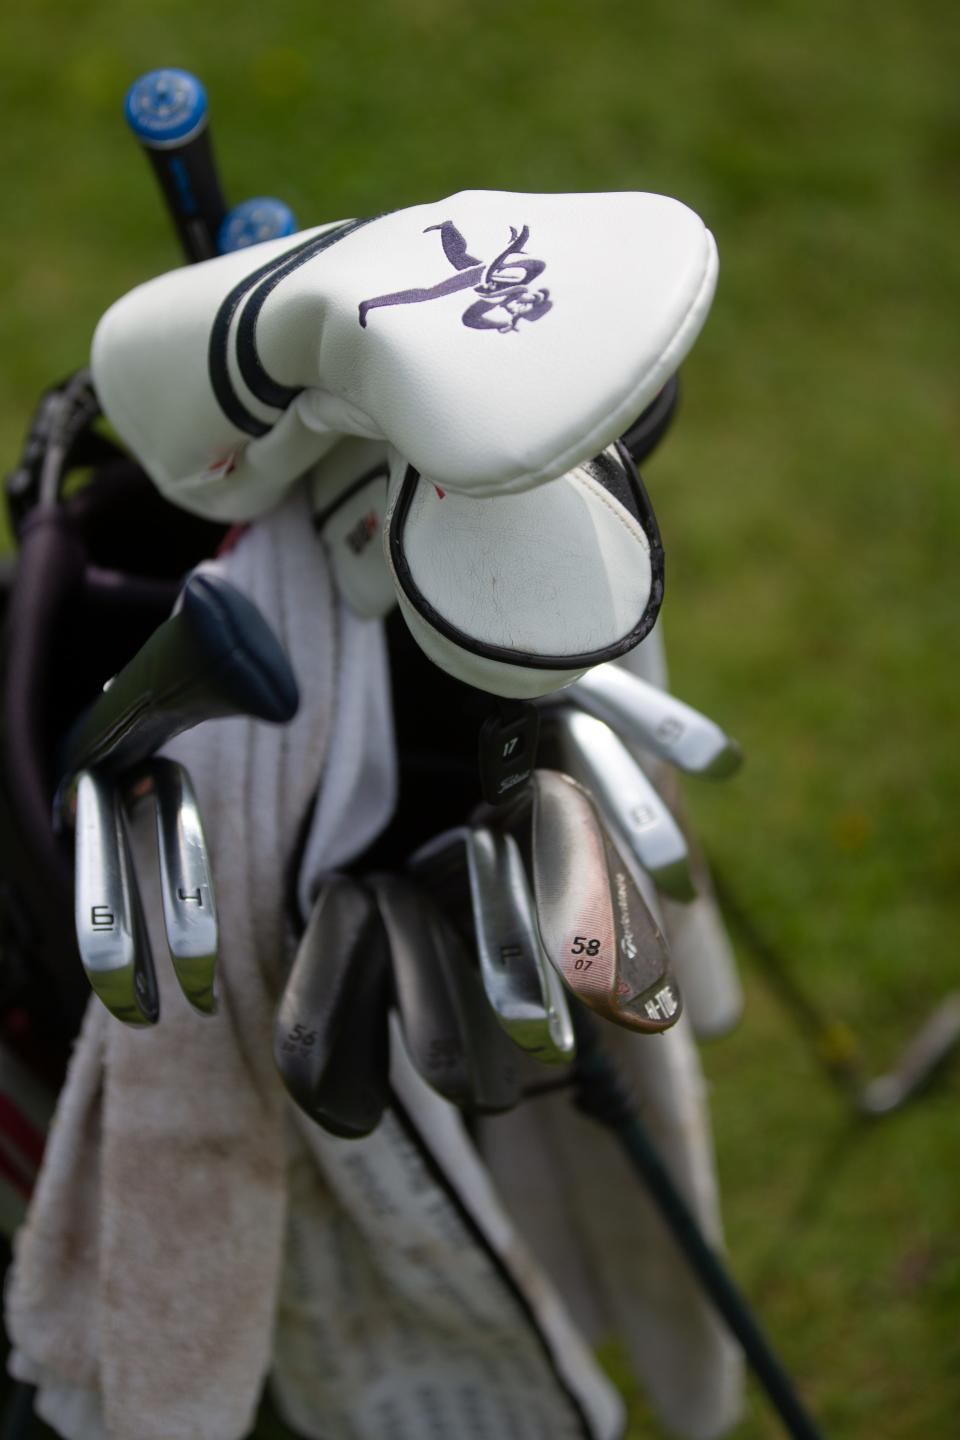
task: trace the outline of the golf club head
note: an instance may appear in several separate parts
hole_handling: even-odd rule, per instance
[[[150,763],[149,772],[156,810],[161,898],[167,943],[180,988],[190,1004],[201,1014],[213,1015],[217,1009],[216,971],[219,943],[219,929],[209,854],[194,790],[186,769],[172,760],[158,759]]]
[[[555,698],[568,700],[610,725],[629,743],[654,754],[686,772],[703,778],[724,779],[736,772],[742,763],[743,754],[738,744],[710,719],[658,687],[650,684],[614,663],[604,663],[591,669]]]
[[[426,1083],[451,1102],[468,1111],[499,1112],[516,1106],[522,1093],[517,1053],[499,1026],[461,938],[428,893],[406,878],[382,873],[369,879],[388,937],[397,1010],[412,1063]]]
[[[79,775],[76,792],[75,873],[75,923],[78,948],[87,977],[95,993],[117,1019],[134,1026],[154,1025],[160,1017],[157,982],[119,798],[113,782],[87,770]]]
[[[938,1070],[960,1045],[960,992],[955,992],[945,997],[901,1053],[891,1071],[877,1076],[865,1085],[860,1095],[860,1108],[866,1114],[878,1117],[891,1113],[902,1106],[928,1084]]]
[[[574,707],[562,706],[544,716],[542,724],[542,756],[559,769],[573,777],[589,791],[605,821],[620,844],[633,854],[660,891],[681,902],[696,898],[686,841],[673,815],[622,741],[605,722]]]
[[[326,878],[299,946],[276,1013],[274,1028],[274,1057],[284,1085],[302,1111],[334,1135],[357,1139],[374,1131],[389,1100],[389,1049],[387,1017],[390,1000],[387,940],[375,902],[364,886],[346,876],[334,875]]]
[[[219,577],[198,573],[188,579],[175,612],[162,623],[73,725],[64,743],[64,772],[54,803],[55,815],[68,822],[76,774],[85,769],[118,774],[146,760],[176,735],[209,719],[243,715],[278,724],[289,722],[300,704],[297,683],[287,655],[259,610],[244,594]]]
[[[517,839],[532,886],[539,929],[546,954],[573,993],[594,1011],[616,1024],[641,1032],[658,1033],[674,1025],[681,1012],[681,997],[671,975],[667,942],[607,831],[588,792],[565,774],[537,769],[527,793],[511,808],[492,812],[489,821],[510,831]]]
[[[465,936],[473,939],[486,998],[502,1028],[516,1045],[544,1063],[565,1063],[576,1054],[573,1027],[565,995],[544,954],[537,926],[536,915],[520,851],[512,836],[489,828],[460,827],[436,837],[413,856],[409,864]]]

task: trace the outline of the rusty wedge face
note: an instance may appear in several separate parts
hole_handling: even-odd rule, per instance
[[[492,811],[484,818],[509,830],[517,839],[532,886],[539,929],[545,952],[571,991],[597,1013],[616,1024],[641,1032],[658,1033],[674,1025],[681,1012],[681,997],[671,974],[667,942],[608,832],[589,793],[568,776],[549,770],[536,770],[526,794],[504,812]]]

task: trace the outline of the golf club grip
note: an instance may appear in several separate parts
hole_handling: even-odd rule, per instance
[[[227,209],[217,172],[211,143],[206,92],[200,82],[187,71],[168,68],[152,71],[136,80],[127,93],[124,108],[126,120],[148,157],[166,201],[166,205],[188,262],[202,261],[218,254],[218,233]]]
[[[275,723],[284,723],[294,716],[299,702],[296,680],[286,654],[255,605],[225,580],[200,574],[188,580],[179,609],[153,633],[140,650],[80,718],[67,740],[65,772],[68,784],[79,771],[95,768],[104,773],[116,773],[143,761],[174,736],[208,719],[244,715]]]

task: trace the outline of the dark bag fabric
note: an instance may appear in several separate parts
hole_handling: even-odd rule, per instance
[[[53,828],[52,803],[60,773],[59,750],[68,726],[169,613],[186,572],[219,545],[224,527],[193,517],[164,501],[139,467],[94,426],[98,407],[88,388],[84,404],[43,423],[52,395],[64,395],[66,386],[45,395],[31,429],[21,462],[8,479],[7,496],[18,552],[6,578],[0,661],[0,1025],[15,1010],[20,1033],[26,1013],[35,1042],[60,1046],[76,1032],[89,993],[74,940],[71,842]]]

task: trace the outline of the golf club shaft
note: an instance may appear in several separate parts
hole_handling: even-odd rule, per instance
[[[821,1440],[820,1433],[738,1287],[707,1239],[648,1136],[634,1103],[609,1056],[602,1050],[593,1018],[580,1010],[575,1011],[578,1052],[574,1075],[576,1106],[613,1131],[679,1247],[714,1305],[744,1350],[745,1358],[793,1440]]]

